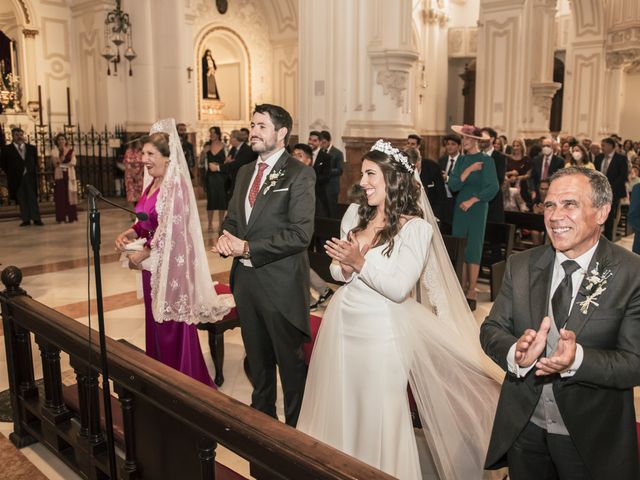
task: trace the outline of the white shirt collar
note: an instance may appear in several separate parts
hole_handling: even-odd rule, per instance
[[[457,154],[453,156],[449,155],[448,156],[448,157],[450,161],[453,157],[454,163],[457,160],[460,155],[459,151]]]
[[[494,147],[492,147],[484,152],[488,156],[492,156],[493,150],[494,152]]]
[[[278,150],[266,159],[265,161],[269,166],[269,168],[273,168],[275,164],[282,154],[284,152],[285,148],[283,146],[282,148]],[[260,164],[263,160],[259,160],[256,164],[256,169],[258,164]]]
[[[564,253],[556,251],[556,258],[558,265],[562,265],[563,262],[567,260],[572,260],[576,261],[579,265],[584,274],[586,273],[590,264],[597,247],[599,243],[599,240],[596,244],[587,251],[578,257],[574,259],[569,259]]]

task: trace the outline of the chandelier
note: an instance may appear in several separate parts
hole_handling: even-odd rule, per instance
[[[111,76],[111,65],[113,65],[113,74],[117,76],[117,66],[121,61],[120,50],[120,46],[126,42],[126,48],[123,55],[129,62],[129,76],[132,76],[131,62],[137,56],[132,46],[132,26],[128,14],[122,11],[121,6],[121,0],[116,0],[116,8],[108,13],[105,19],[104,36],[105,45],[102,55],[108,62],[107,74]],[[115,49],[112,45],[115,45]]]

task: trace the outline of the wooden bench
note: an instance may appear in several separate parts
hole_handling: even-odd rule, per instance
[[[337,219],[322,217],[315,217],[314,222],[314,233],[308,251],[310,266],[323,280],[327,282],[340,284],[343,282],[338,282],[333,279],[330,272],[331,259],[326,253],[324,249],[324,245],[327,240],[333,237],[340,238],[340,230],[341,220]]]
[[[519,212],[505,211],[505,223],[514,225],[518,229],[525,229],[538,232],[542,235],[542,243],[546,243],[546,229],[544,221],[544,215],[526,212]],[[533,243],[518,242],[520,243],[514,243],[514,248],[517,250],[523,250],[535,246]]]
[[[444,243],[457,276],[460,282],[462,282],[463,269],[464,263],[464,252],[466,245],[466,239],[462,237],[456,237],[449,235],[442,235]]]
[[[503,262],[512,254],[515,238],[516,225],[487,222],[485,233],[483,253],[481,263],[480,276],[489,280],[490,286],[490,300],[494,301],[501,287],[502,277],[500,273],[504,274],[504,267]],[[497,249],[498,255],[495,254]]]

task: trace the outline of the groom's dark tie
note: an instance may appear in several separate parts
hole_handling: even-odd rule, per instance
[[[565,272],[565,276],[557,288],[552,298],[552,307],[554,320],[558,329],[559,330],[564,327],[567,321],[573,293],[572,278],[573,273],[580,268],[579,264],[573,260],[567,260],[562,263],[562,266]]]

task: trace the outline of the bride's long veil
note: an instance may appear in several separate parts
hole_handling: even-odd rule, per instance
[[[417,289],[417,300],[435,313],[435,317],[422,315],[419,308],[404,322],[398,322],[405,330],[402,335],[409,344],[404,352],[412,354],[407,360],[410,367],[409,382],[418,407],[425,435],[440,478],[465,480],[480,478],[483,467],[504,372],[485,355],[479,344],[479,327],[469,307],[450,260],[435,217],[422,187],[420,203],[425,219],[434,227],[426,264]]]

